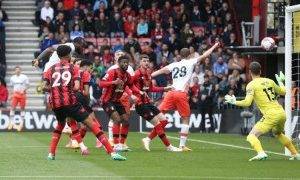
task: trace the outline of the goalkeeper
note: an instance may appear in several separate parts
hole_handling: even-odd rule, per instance
[[[255,125],[247,137],[247,140],[258,154],[248,161],[259,160],[263,160],[267,159],[267,155],[264,151],[258,137],[270,131],[271,131],[279,141],[282,144],[291,152],[291,156],[290,160],[300,160],[300,156],[297,151],[295,147],[290,139],[284,135],[284,126],[286,119],[285,112],[282,106],[278,103],[277,99],[277,95],[285,95],[284,79],[284,75],[281,71],[279,77],[276,73],[275,75],[278,85],[272,80],[267,78],[260,77],[261,71],[261,65],[257,62],[252,62],[250,65],[250,73],[253,80],[246,86],[246,95],[245,99],[237,102],[235,96],[225,95],[225,102],[238,106],[246,107],[251,105],[253,99],[263,115],[262,119],[258,122]]]

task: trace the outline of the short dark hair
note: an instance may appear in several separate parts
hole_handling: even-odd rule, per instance
[[[118,62],[119,62],[124,59],[130,60],[130,57],[126,54],[124,55],[123,55],[118,58]]]
[[[183,58],[187,58],[190,54],[190,52],[188,48],[182,48],[180,51],[180,56]]]
[[[69,55],[71,51],[71,48],[69,46],[65,45],[61,45],[59,46],[58,46],[57,50],[57,54],[59,58],[61,58]]]
[[[142,54],[140,57],[140,59],[146,58],[144,59],[150,59],[148,55],[147,54]]]
[[[92,64],[92,62],[88,60],[84,59],[86,60],[82,60],[80,64],[80,67],[87,66],[91,66]]]
[[[257,62],[251,62],[250,65],[250,70],[252,74],[256,75],[260,75],[261,71],[261,65]]]

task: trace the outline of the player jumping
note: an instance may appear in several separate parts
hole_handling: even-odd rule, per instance
[[[146,120],[150,122],[154,127],[152,131],[148,137],[142,139],[144,147],[147,151],[150,151],[149,145],[151,140],[151,134],[158,135],[166,147],[168,151],[178,152],[183,151],[178,148],[171,145],[169,140],[166,135],[164,127],[168,122],[163,114],[159,111],[157,107],[152,104],[150,99],[147,94],[142,95],[136,94],[137,99],[136,106],[136,112],[142,117]],[[141,90],[145,92],[161,92],[170,90],[173,87],[155,87],[152,83],[151,75],[152,71],[149,67],[150,63],[148,55],[141,55],[140,65],[139,69],[135,71],[134,82],[135,86]]]
[[[166,112],[172,110],[177,110],[182,118],[182,122],[180,136],[180,142],[179,147],[184,151],[191,151],[191,149],[186,146],[186,142],[189,130],[190,107],[189,105],[188,96],[187,91],[188,93],[189,84],[194,68],[196,64],[210,55],[219,45],[218,41],[208,50],[198,57],[189,59],[190,52],[188,48],[181,49],[180,53],[182,60],[178,62],[175,62],[159,70],[152,73],[152,77],[155,77],[161,74],[167,74],[172,73],[173,85],[172,83],[173,90],[167,92],[159,108],[161,112],[165,113]]]
[[[297,151],[295,147],[290,139],[284,135],[284,126],[286,119],[285,111],[282,106],[278,103],[277,99],[277,95],[285,95],[286,91],[283,83],[284,81],[284,75],[281,73],[280,77],[276,74],[275,76],[279,86],[271,79],[261,77],[261,65],[257,62],[252,62],[250,65],[250,73],[253,80],[246,86],[246,95],[245,99],[241,101],[236,101],[235,95],[229,96],[231,95],[225,95],[225,102],[238,106],[246,107],[251,105],[253,100],[261,111],[263,115],[262,119],[256,123],[247,137],[247,140],[258,154],[248,161],[259,160],[263,160],[267,159],[267,155],[263,149],[258,137],[270,131],[271,131],[279,141],[282,144],[291,152],[291,156],[290,160],[300,160],[300,156]]]
[[[65,125],[66,118],[70,117],[74,119],[79,122],[82,122],[90,128],[92,132],[99,140],[104,145],[107,152],[115,160],[126,160],[126,158],[114,152],[107,139],[100,125],[94,121],[92,116],[85,109],[81,104],[79,104],[76,98],[75,93],[79,88],[80,84],[79,80],[80,76],[78,67],[70,64],[71,56],[70,57],[71,48],[65,45],[62,45],[57,48],[57,54],[61,61],[52,66],[49,70],[44,73],[44,89],[50,92],[50,95],[53,107],[53,110],[57,119],[57,125],[53,133],[49,151],[48,160],[55,160],[55,152],[63,129]]]

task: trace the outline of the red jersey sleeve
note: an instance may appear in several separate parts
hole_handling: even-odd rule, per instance
[[[156,86],[151,83],[151,85],[149,91],[152,92],[163,92],[164,91],[164,87],[160,87]]]
[[[135,86],[133,80],[135,79],[128,74],[128,78],[129,80],[127,86],[128,84],[128,86],[132,91],[132,93],[140,94],[140,90]]]
[[[112,85],[113,85],[114,75],[114,73],[115,75],[114,70],[110,70],[112,71],[108,71],[106,74],[102,79],[102,80],[99,81],[99,86],[103,88],[104,87],[108,87]]]
[[[86,71],[85,70],[82,76],[81,80],[83,84],[84,85],[88,85],[90,81],[91,77],[90,73]]]
[[[51,67],[50,69],[43,73],[43,81],[46,81],[48,86],[50,84],[51,76]]]
[[[80,76],[80,70],[78,66],[74,66],[73,72],[74,80],[80,80],[81,79]]]

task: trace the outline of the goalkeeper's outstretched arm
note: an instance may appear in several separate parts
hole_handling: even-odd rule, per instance
[[[235,105],[238,106],[247,107],[251,105],[253,100],[253,95],[249,95],[247,94],[244,100],[238,101],[237,100]]]

